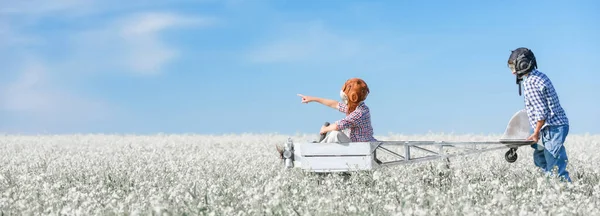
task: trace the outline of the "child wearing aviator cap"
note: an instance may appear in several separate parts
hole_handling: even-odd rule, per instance
[[[370,91],[365,81],[359,78],[351,78],[345,82],[340,92],[341,102],[329,99],[315,97],[298,94],[302,99],[302,103],[317,102],[346,114],[345,117],[328,126],[322,126],[320,130],[320,134],[328,134],[320,143],[365,142],[370,142],[377,141],[373,136],[373,129],[371,123],[371,117],[369,107],[364,103]],[[281,155],[283,151],[282,148],[278,146],[277,148]],[[349,136],[342,132],[344,130],[349,130]]]

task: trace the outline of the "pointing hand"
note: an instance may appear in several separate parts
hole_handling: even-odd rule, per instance
[[[304,103],[308,103],[314,101],[313,98],[314,97],[306,96],[305,96],[301,94],[296,94],[302,98],[302,101],[300,102]]]

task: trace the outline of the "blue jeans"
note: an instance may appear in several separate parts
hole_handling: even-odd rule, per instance
[[[544,146],[544,150],[537,150],[537,144],[533,144],[531,147],[535,149],[533,155],[534,164],[539,167],[547,173],[550,174],[555,165],[558,167],[558,175],[563,178],[569,182],[571,182],[570,178],[569,173],[566,169],[568,161],[566,150],[564,146],[565,141],[569,131],[569,125],[562,125],[558,126],[547,126],[540,131],[540,139]]]

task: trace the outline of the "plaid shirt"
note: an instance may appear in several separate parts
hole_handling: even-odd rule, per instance
[[[545,124],[541,127],[543,128],[550,125],[568,125],[569,121],[563,109],[560,104],[558,96],[549,78],[544,73],[534,70],[525,77],[523,84],[524,92],[525,104],[530,123],[533,128],[535,128],[539,120],[545,120]]]
[[[341,130],[349,129],[350,133],[349,138],[354,142],[368,142],[377,141],[373,136],[373,129],[371,125],[371,121],[369,109],[364,102],[360,102],[356,109],[351,113],[344,118],[336,122],[338,129]],[[339,111],[345,113],[348,108],[346,104],[340,102],[338,103]]]

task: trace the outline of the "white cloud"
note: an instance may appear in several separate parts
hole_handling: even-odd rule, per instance
[[[182,26],[197,25],[208,25],[212,23],[210,19],[201,19],[192,17],[188,17],[176,14],[171,13],[149,12],[132,15],[121,20],[122,24],[120,27],[122,35],[128,37],[134,37],[142,35],[153,34],[170,27]]]
[[[127,50],[123,59],[132,70],[143,74],[154,74],[159,73],[162,67],[178,56],[178,51],[174,48],[170,47],[160,40],[159,35],[161,32],[170,28],[194,26],[203,26],[212,24],[212,19],[191,17],[167,13],[144,13],[138,14],[125,18],[119,26],[118,31],[123,40],[124,46]]]
[[[39,44],[40,40],[39,36],[28,35],[21,33],[16,29],[11,24],[8,20],[4,19],[0,15],[0,52],[2,48],[26,46]]]
[[[179,55],[179,50],[175,47],[168,44],[160,38],[161,33],[173,28],[194,27],[198,27],[210,25],[214,23],[214,19],[210,18],[187,16],[173,13],[155,12],[133,14],[116,20],[100,28],[81,32],[74,35],[74,48],[73,53],[74,59],[68,63],[68,68],[80,68],[80,70],[106,70],[125,69],[139,75],[156,75],[162,72],[163,67],[176,59]]]
[[[145,7],[166,4],[159,1],[130,1],[124,2],[113,0],[57,0],[53,1],[41,0],[0,0],[0,48],[36,45],[57,43],[49,40],[42,35],[25,33],[35,28],[47,19],[53,19],[64,23],[59,34],[65,34],[66,41],[63,53],[67,52],[70,60],[62,64],[63,69],[70,71],[79,70],[84,73],[89,73],[93,71],[130,71],[139,75],[152,75],[159,74],[164,66],[178,58],[180,51],[174,46],[169,44],[161,37],[163,33],[171,29],[189,27],[200,27],[213,24],[216,20],[211,18],[191,16],[168,12],[143,12]],[[90,26],[86,29],[71,29],[67,27],[71,21],[79,26]],[[109,12],[116,14],[107,18],[101,18],[92,15],[101,15]],[[190,1],[188,0],[176,0],[175,2]]]
[[[9,56],[0,60],[1,69],[0,84],[0,112],[4,115],[14,117],[11,123],[4,121],[0,128],[11,130],[19,125],[38,131],[44,128],[76,128],[104,121],[116,115],[119,107],[100,98],[89,97],[80,89],[66,87],[63,83],[81,84],[90,80],[84,74],[91,73],[130,72],[140,75],[155,75],[161,73],[164,66],[176,60],[181,51],[174,45],[169,44],[160,36],[169,30],[177,28],[206,26],[215,23],[214,19],[167,12],[139,12],[142,5],[149,5],[149,2],[135,1],[123,5],[124,2],[88,0],[69,0],[47,1],[38,0],[22,1],[10,1],[0,0],[0,56]],[[59,30],[46,35],[36,28],[48,19],[62,23]],[[22,55],[29,57],[35,55],[38,59],[20,61]],[[112,11],[116,16],[95,16]],[[50,52],[56,55],[43,55]],[[75,24],[73,29],[69,24]]]
[[[292,30],[284,31],[285,33],[277,36],[278,38],[249,52],[247,56],[248,60],[255,63],[299,62],[314,61],[323,61],[346,60],[360,55],[366,46],[359,41],[349,37],[341,36],[327,29],[321,23],[311,23],[307,26],[303,26]]]
[[[22,41],[19,37],[14,34],[16,34],[12,29],[12,28],[8,23],[0,21],[0,38],[2,38],[2,40],[0,40],[0,48],[11,45],[18,44],[22,43]]]
[[[91,9],[95,2],[92,0],[55,0],[51,1],[45,0],[29,0],[25,1],[21,0],[4,0],[0,2],[0,15],[18,15],[37,16],[41,16],[55,14],[60,14],[64,16],[65,12],[72,13],[81,13]]]
[[[58,19],[65,18],[68,20],[78,20],[83,16],[90,15],[103,9],[99,3],[102,1],[90,0],[57,0],[53,1],[41,0],[29,0],[25,1],[17,0],[0,0],[0,39],[0,48],[8,47],[31,46],[41,45],[45,39],[43,35],[26,33],[32,29],[36,29],[36,25],[51,19]]]
[[[101,119],[107,116],[110,112],[109,105],[99,100],[82,97],[59,88],[48,77],[51,69],[38,60],[27,61],[27,62],[18,74],[18,78],[1,89],[0,100],[0,108],[5,111],[19,114],[20,115],[33,117],[40,121],[52,122],[63,121],[91,121]]]

